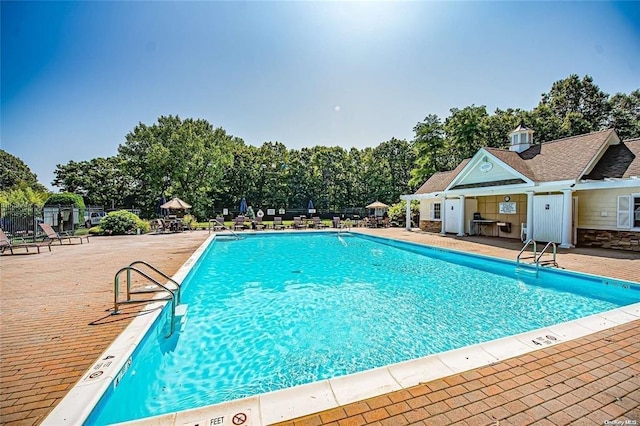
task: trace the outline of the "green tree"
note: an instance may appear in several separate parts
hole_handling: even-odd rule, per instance
[[[38,182],[36,174],[32,173],[29,167],[19,158],[10,154],[4,150],[0,149],[0,190],[7,190],[22,185],[22,187],[29,187],[38,192],[46,192],[46,188]]]
[[[412,170],[409,185],[416,188],[420,186],[432,175],[438,171],[442,171],[444,166],[441,156],[444,146],[445,135],[443,125],[439,117],[434,114],[430,114],[421,122],[417,123],[413,130],[415,135],[413,141],[413,148],[415,152],[415,166]]]
[[[221,128],[214,129],[206,120],[188,118],[183,121],[177,116],[162,116],[151,127],[141,123],[126,135],[126,142],[118,148],[119,154],[123,159],[125,170],[132,176],[135,195],[147,218],[156,211],[159,195],[178,196],[193,205],[192,212],[195,216],[202,218],[210,214],[211,203],[210,196],[216,192],[216,187],[221,184],[225,167],[232,162],[230,148],[236,139],[228,134]]]
[[[131,189],[134,185],[132,177],[126,172],[122,158],[115,156],[106,158],[97,158],[87,161],[76,162],[72,161],[64,165],[56,164],[55,178],[52,184],[61,188],[62,191],[80,194],[88,205],[100,205],[108,208],[121,207],[132,207],[135,203]]]
[[[603,129],[607,124],[609,113],[608,95],[600,90],[598,86],[594,84],[593,78],[587,75],[581,79],[578,75],[573,74],[565,79],[554,82],[549,92],[543,94],[539,105],[548,105],[552,113],[562,122],[561,129],[561,137],[570,136]]]
[[[480,148],[487,145],[487,130],[486,119],[488,115],[485,106],[477,106],[472,105],[461,109],[455,108],[451,109],[451,114],[445,121],[444,127],[446,134],[445,146],[443,158],[445,162],[444,167],[446,170],[450,170],[457,166],[462,160],[472,157],[477,151]]]
[[[640,89],[636,89],[628,95],[621,93],[617,93],[609,99],[610,117],[609,115],[608,126],[614,128],[622,140],[640,137]]]

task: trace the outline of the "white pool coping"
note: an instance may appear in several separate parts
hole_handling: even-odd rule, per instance
[[[173,425],[177,426],[224,425],[260,426],[285,421],[398,390],[409,388],[419,384],[485,366],[640,319],[640,302],[627,306],[552,326],[411,360],[348,375],[270,392],[250,397],[128,422],[121,425]],[[104,393],[111,386],[116,386],[130,364],[133,352],[161,311],[157,309],[150,314],[137,316],[89,370],[45,419],[42,426],[74,425],[84,423]],[[172,278],[181,283],[216,234],[212,234],[192,255]],[[167,302],[163,301],[149,304],[144,310],[159,308]]]

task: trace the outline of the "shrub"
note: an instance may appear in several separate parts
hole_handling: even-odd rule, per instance
[[[82,218],[85,212],[85,205],[82,196],[72,193],[55,193],[50,195],[47,199],[44,204],[45,206],[49,206],[66,205],[64,206],[72,205],[79,209],[79,217]]]
[[[398,203],[394,204],[389,208],[388,213],[389,216],[392,221],[396,221],[404,224],[406,215],[406,200],[402,200]],[[411,212],[412,220],[416,221],[419,216],[420,210],[420,202],[415,200],[411,202]]]
[[[117,235],[136,234],[138,229],[143,233],[149,232],[150,226],[148,222],[141,220],[136,214],[123,210],[111,212],[101,220],[99,227],[102,228],[104,235]]]
[[[188,214],[183,217],[182,222],[183,220],[183,226],[188,229],[192,230],[197,228],[197,221],[194,216]]]
[[[103,229],[99,226],[94,226],[89,229],[88,232],[91,235],[101,235],[104,233]]]

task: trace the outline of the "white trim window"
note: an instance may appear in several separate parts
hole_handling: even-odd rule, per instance
[[[618,196],[617,203],[617,228],[622,229],[640,229],[640,193],[635,194]]]
[[[441,220],[441,204],[442,203],[439,202],[435,203],[431,203],[430,208],[430,219],[433,220]]]

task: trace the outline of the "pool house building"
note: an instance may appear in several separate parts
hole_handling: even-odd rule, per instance
[[[402,200],[420,200],[420,215],[419,226],[422,230],[460,236],[477,234],[527,240],[554,241],[564,248],[579,246],[611,248],[640,251],[640,138],[622,141],[612,129],[535,144],[533,131],[521,124],[510,135],[510,149],[480,148],[472,158],[463,160],[454,170],[435,173],[413,194],[403,195]],[[407,224],[411,223],[409,219],[410,211],[407,206]]]

